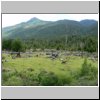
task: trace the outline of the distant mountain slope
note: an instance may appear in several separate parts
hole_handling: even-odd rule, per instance
[[[35,18],[30,19],[29,21],[20,23],[13,26],[6,27],[2,29],[2,37],[5,38],[13,38],[14,34],[15,36],[18,35],[19,35],[19,31],[20,32],[22,32],[28,29],[36,27],[42,25],[44,25],[51,22],[47,21],[43,21],[39,19],[34,17]],[[21,36],[18,36],[18,38],[19,37]],[[23,32],[23,34],[24,34],[24,33]],[[21,35],[22,34],[20,34],[20,35]]]
[[[82,20],[79,22],[83,25],[87,27],[87,26],[91,26],[97,23],[98,22],[94,20],[90,20],[86,19],[87,20]]]
[[[2,29],[2,37],[5,38],[11,39],[18,38],[24,39],[39,38],[52,38],[59,37],[67,35],[73,35],[71,34],[79,35],[79,34],[83,35],[88,34],[92,34],[97,35],[98,33],[98,22],[94,20],[83,20],[79,22],[78,21],[70,20],[66,20],[52,21],[54,22],[50,21],[44,21],[37,18],[33,18],[29,20],[29,21],[18,24],[14,26],[7,27]]]

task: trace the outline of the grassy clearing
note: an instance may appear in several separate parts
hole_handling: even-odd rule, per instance
[[[64,64],[63,65],[59,59],[60,58],[54,59],[56,60],[51,60],[51,59],[44,56],[35,57],[33,54],[33,57],[21,58],[12,59],[11,56],[10,56],[6,54],[1,55],[6,57],[4,58],[8,60],[8,61],[3,63],[2,66],[3,71],[2,74],[2,85],[12,85],[16,86],[25,85],[96,85],[97,79],[97,73],[94,81],[93,77],[91,80],[88,80],[85,75],[83,78],[83,76],[81,77],[78,75],[76,74],[80,73],[81,67],[82,69],[82,65],[84,62],[84,58],[76,56],[71,56],[67,57],[67,62]],[[90,63],[91,63],[91,65],[97,69],[98,64],[97,61],[94,61],[87,59],[87,62]],[[57,80],[56,84],[51,80],[56,80]],[[28,83],[24,82],[27,81],[28,81]],[[39,78],[40,77],[42,78]],[[51,81],[51,84],[50,82]]]

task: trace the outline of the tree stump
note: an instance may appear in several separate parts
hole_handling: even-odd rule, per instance
[[[18,52],[16,57],[21,57],[20,52]]]

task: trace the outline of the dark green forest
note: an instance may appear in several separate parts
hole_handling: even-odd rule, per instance
[[[20,50],[21,51],[25,51],[27,49],[34,49],[32,50],[41,49],[41,50],[48,49],[64,50],[77,51],[82,51],[93,52],[97,52],[98,48],[97,50],[98,46],[98,40],[97,36],[91,35],[84,35],[86,36],[78,35],[79,36],[75,35],[71,35],[69,36],[63,37],[52,39],[35,39],[35,38],[27,40],[13,39],[3,39],[2,44],[2,48],[3,50],[16,51]],[[18,47],[20,48],[17,48]]]

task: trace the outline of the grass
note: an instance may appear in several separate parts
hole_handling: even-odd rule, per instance
[[[56,75],[58,75],[56,76],[60,79],[64,78],[62,79],[67,80],[65,79],[69,80],[72,79],[72,80],[75,80],[73,79],[72,78],[74,77],[70,76],[74,74],[72,73],[78,73],[76,72],[80,71],[81,68],[84,61],[84,58],[76,56],[70,56],[66,58],[68,58],[66,64],[62,64],[60,60],[58,58],[54,60],[51,60],[51,59],[44,56],[35,57],[33,54],[33,57],[24,58],[20,58],[12,59],[11,56],[10,56],[6,54],[3,54],[1,55],[6,57],[4,58],[8,60],[8,61],[3,63],[2,66],[3,69],[9,69],[13,71],[14,70],[15,70],[19,73],[23,72],[24,70],[28,71],[26,70],[32,70],[30,69],[34,70],[29,73],[28,74],[32,73],[30,74],[40,73],[42,69],[43,70],[44,70],[49,73],[52,72]],[[9,79],[5,81],[3,80],[2,84],[5,85],[22,85],[22,79],[21,81],[20,77],[10,76],[8,77]],[[94,62],[91,60],[87,59],[87,62],[92,64],[93,66],[97,68],[98,64],[97,61],[94,61]],[[6,74],[10,72],[3,72],[3,74],[2,75],[4,79],[4,75],[6,77],[5,73]],[[17,81],[17,83],[15,82],[10,83],[12,82],[10,81]],[[73,84],[74,81],[72,81],[72,86]],[[75,82],[78,84],[80,83]],[[8,82],[9,84],[6,83]]]

